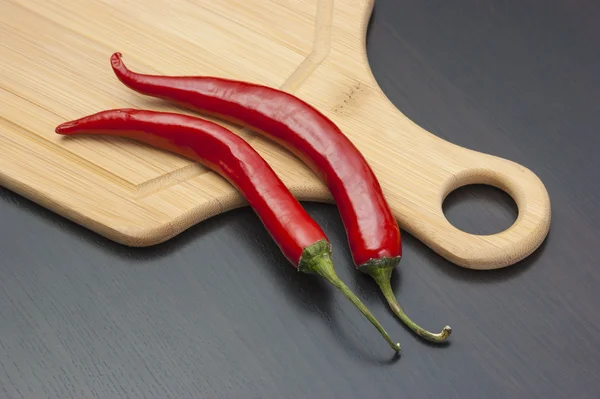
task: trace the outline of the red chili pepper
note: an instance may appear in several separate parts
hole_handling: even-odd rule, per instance
[[[187,157],[204,165],[224,177],[243,194],[287,259],[301,272],[320,275],[341,291],[367,318],[378,330],[393,349],[399,352],[401,344],[393,343],[383,328],[366,307],[336,275],[331,258],[331,246],[323,231],[308,214],[275,173],[267,162],[244,140],[227,129],[215,123],[190,116],[171,113],[129,109],[116,109],[101,112],[59,125],[55,132],[64,135],[99,134],[126,137]]]
[[[409,328],[423,338],[433,342],[444,342],[452,332],[448,325],[439,334],[434,334],[420,327],[410,320],[396,301],[390,283],[391,273],[400,261],[402,254],[400,230],[374,173],[360,152],[333,122],[315,108],[298,98],[281,90],[251,83],[214,77],[192,76],[162,76],[142,74],[131,71],[122,62],[121,53],[114,53],[111,58],[112,67],[120,82],[139,93],[167,100],[192,110],[209,114],[241,125],[245,125],[285,147],[309,165],[312,169],[327,185],[339,209],[347,235],[353,259],[359,270],[373,277],[381,289],[391,309]]]

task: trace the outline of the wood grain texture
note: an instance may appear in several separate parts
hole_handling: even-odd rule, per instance
[[[314,0],[299,2],[254,1],[251,5],[229,0],[203,2],[179,1],[40,1],[6,0],[0,2],[2,43],[0,99],[4,109],[0,121],[0,148],[5,155],[0,161],[0,184],[110,239],[131,246],[146,246],[164,242],[199,222],[225,211],[247,205],[242,196],[217,175],[187,160],[128,140],[100,139],[65,140],[53,133],[55,125],[107,108],[136,107],[175,111],[175,107],[137,95],[120,84],[109,69],[109,57],[115,50],[123,53],[129,67],[137,71],[170,75],[203,74],[245,80],[278,87],[294,93],[328,115],[347,134],[372,165],[402,229],[414,235],[439,254],[459,266],[476,269],[493,269],[511,265],[530,255],[544,241],[550,226],[550,200],[545,187],[535,173],[520,164],[446,141],[415,124],[387,98],[372,75],[365,49],[365,35],[374,0]],[[514,223],[503,231],[485,235],[469,233],[455,227],[445,217],[442,205],[448,194],[460,186],[477,183],[491,185],[506,191],[516,202],[519,213]],[[331,202],[330,192],[303,163],[279,146],[244,129],[210,118],[231,128],[248,140],[268,161],[299,200]]]
[[[8,190],[0,190],[0,399],[69,399],[308,398],[593,399],[600,397],[600,279],[598,272],[600,253],[600,160],[599,156],[600,94],[600,6],[597,2],[497,0],[464,1],[377,0],[368,35],[368,56],[375,78],[392,102],[418,124],[446,140],[532,167],[544,182],[553,200],[553,226],[545,242],[528,258],[511,267],[483,272],[456,267],[411,235],[404,234],[405,255],[391,283],[400,302],[416,321],[433,331],[447,323],[454,328],[449,345],[441,348],[421,343],[393,317],[373,280],[354,271],[340,218],[333,204],[304,203],[333,242],[336,270],[403,346],[401,358],[391,358],[389,347],[346,299],[320,280],[293,272],[250,208],[244,207],[218,215],[159,245],[138,249],[116,244]],[[473,234],[491,234],[510,226],[517,217],[517,206],[503,191],[480,185],[460,188],[449,195],[442,207],[450,222]],[[288,0],[277,2],[292,6],[299,2]]]

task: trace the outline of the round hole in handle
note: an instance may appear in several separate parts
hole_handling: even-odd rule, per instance
[[[504,165],[488,165],[481,167],[467,167],[452,175],[441,188],[438,211],[440,236],[435,246],[438,252],[457,265],[471,269],[486,270],[504,267],[514,263],[526,256],[537,243],[533,241],[528,221],[531,220],[530,193],[526,181]],[[463,197],[469,193],[471,197],[470,207],[462,213],[464,223],[457,223],[450,210],[454,196]],[[497,208],[489,207],[497,204],[504,201],[506,211],[502,228],[498,229],[497,219],[502,217]],[[496,203],[489,201],[483,204],[477,202],[477,197],[473,197],[473,193],[477,191],[495,199]],[[491,221],[490,225],[482,227],[483,221]],[[516,219],[507,216],[517,214]],[[512,223],[506,222],[512,218]],[[480,221],[474,220],[479,216]]]
[[[515,224],[519,216],[519,204],[515,197],[520,197],[515,191],[520,189],[505,171],[498,171],[485,168],[466,169],[456,175],[448,182],[443,192],[441,207],[446,220],[453,226],[466,233],[478,235],[494,235],[507,230]]]
[[[504,231],[514,224],[518,215],[518,206],[511,196],[504,191],[492,185],[477,183],[470,183],[451,190],[446,196],[442,203],[443,213],[453,226],[467,233],[481,235],[490,235]]]
[[[550,227],[551,209],[548,193],[540,179],[530,170],[511,161],[487,155],[480,155],[467,160],[462,170],[456,171],[446,180],[440,188],[435,226],[427,240],[429,245],[453,263],[472,269],[484,270],[495,269],[511,265],[526,257],[538,248],[545,238]],[[493,186],[509,195],[517,206],[517,217],[511,225],[500,232],[490,233],[480,231],[476,234],[467,232],[451,223],[444,211],[443,206],[450,193],[464,186],[481,184]],[[476,215],[475,211],[470,211]]]

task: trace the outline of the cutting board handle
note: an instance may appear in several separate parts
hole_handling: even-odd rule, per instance
[[[343,66],[347,59],[358,60],[352,69],[356,79],[373,90],[350,90],[354,97],[353,119],[363,121],[358,130],[353,121],[342,118],[338,119],[372,164],[392,209],[402,229],[410,233],[437,253],[458,266],[479,270],[497,269],[515,264],[530,255],[542,244],[550,228],[551,210],[549,195],[542,181],[529,169],[513,161],[460,146],[439,137],[423,128],[401,112],[384,93],[370,67],[366,45],[367,31],[375,0],[362,0],[345,4],[353,4],[362,11],[355,14],[363,16],[345,24],[362,32],[352,46],[345,47],[338,63]],[[490,185],[502,190],[512,197],[518,208],[518,217],[509,228],[494,234],[481,235],[464,232],[450,223],[443,211],[444,200],[454,189],[471,184]],[[352,41],[341,34],[337,40],[332,40],[332,48],[339,47],[344,40]],[[358,133],[369,128],[371,133]],[[338,14],[333,13],[334,26]]]
[[[532,171],[517,163],[506,159],[461,147],[445,142],[445,146],[452,147],[447,153],[454,167],[451,174],[440,184],[437,195],[423,196],[424,201],[428,198],[433,202],[429,209],[435,209],[435,220],[427,226],[434,226],[435,231],[423,232],[415,231],[419,238],[441,255],[456,264],[468,268],[481,270],[494,269],[514,264],[526,257],[536,250],[546,237],[550,224],[550,201],[547,190],[542,182]],[[518,216],[512,225],[503,231],[488,235],[473,234],[463,231],[452,225],[443,212],[443,202],[450,193],[460,187],[473,184],[483,184],[492,186],[502,190],[512,197],[518,208]]]

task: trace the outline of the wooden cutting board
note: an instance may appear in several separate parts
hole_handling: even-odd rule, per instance
[[[131,246],[147,246],[163,242],[204,219],[248,203],[223,178],[186,159],[130,140],[100,137],[66,140],[53,132],[57,124],[105,109],[127,107],[184,112],[165,102],[136,94],[118,82],[110,67],[109,58],[112,52],[121,51],[128,66],[139,72],[172,75],[210,75],[245,80],[282,88],[311,103],[337,123],[369,160],[402,227],[444,257],[459,266],[476,269],[493,269],[513,264],[533,252],[545,238],[550,224],[550,201],[543,183],[528,169],[511,161],[456,146],[425,131],[397,110],[380,90],[369,68],[365,46],[366,29],[374,0],[0,0],[0,184],[110,239]],[[469,234],[450,225],[442,210],[442,201],[454,188],[471,183],[489,184],[505,190],[516,202],[520,212],[514,225],[501,233],[484,236]],[[253,133],[211,118],[245,137],[267,160],[299,200],[332,202],[328,190],[307,167],[282,148]]]

